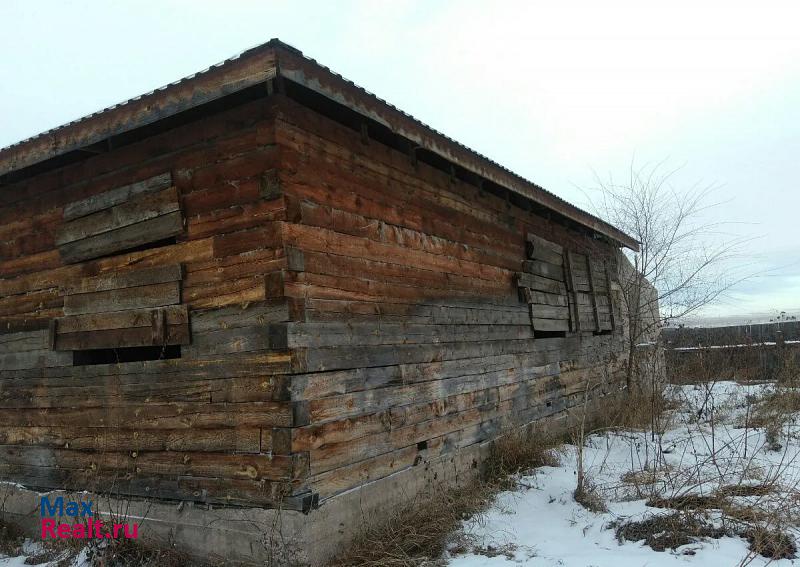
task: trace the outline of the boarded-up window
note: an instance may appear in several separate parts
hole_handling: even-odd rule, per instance
[[[523,271],[517,274],[517,281],[522,296],[529,306],[531,321],[534,331],[553,332],[565,332],[571,330],[569,303],[565,278],[563,249],[561,246],[531,234],[527,238],[527,259],[523,264]]]
[[[571,317],[577,330],[598,332],[613,331],[615,327],[614,313],[610,285],[610,276],[607,266],[602,262],[577,253],[567,252],[566,259],[568,289],[571,297]]]
[[[63,214],[64,223],[57,236],[56,243],[64,263],[75,263],[128,250],[164,240],[180,234],[183,229],[183,220],[176,187],[171,186],[171,175],[167,173],[114,189],[65,206]]]
[[[78,350],[177,345],[190,344],[188,312],[185,305],[180,305],[182,270],[181,265],[171,265],[109,274],[85,279],[64,290],[64,309],[65,317],[55,320],[51,333],[52,347],[56,350]]]
[[[522,297],[529,305],[531,322],[535,331],[551,332],[582,331],[602,332],[614,330],[614,314],[610,290],[610,274],[603,263],[566,250],[561,246],[530,233],[527,237],[527,259],[523,264],[523,271],[517,274],[517,281]]]

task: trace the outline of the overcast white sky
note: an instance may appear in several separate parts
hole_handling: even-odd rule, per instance
[[[800,156],[800,8],[791,3],[679,2],[349,2],[150,0],[107,2],[3,0],[0,4],[0,147],[194,73],[275,36],[432,126],[580,206],[588,205],[582,189],[593,185],[594,172],[624,174],[634,154],[640,164],[668,159],[672,166],[684,166],[676,181],[688,184],[701,180],[719,185],[716,220],[743,222],[735,227],[738,234],[759,237],[749,246],[747,263],[770,274],[742,286],[718,309],[725,314],[800,308],[800,194],[797,181]]]

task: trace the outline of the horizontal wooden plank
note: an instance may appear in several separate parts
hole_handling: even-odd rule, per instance
[[[526,241],[532,244],[537,248],[541,248],[550,250],[560,255],[563,255],[564,250],[562,246],[554,242],[548,240],[530,232],[526,233]]]
[[[559,266],[563,266],[564,260],[562,255],[545,248],[536,248],[529,243],[527,243],[526,250],[526,255],[528,259],[542,261]]]
[[[377,318],[389,322],[393,321],[426,324],[500,324],[523,325],[528,324],[529,320],[526,306],[519,304],[513,306],[474,305],[461,307],[428,303],[412,304],[385,302],[310,299],[303,301],[302,317],[306,322],[369,320]]]
[[[570,329],[569,321],[566,319],[543,319],[534,317],[532,320],[532,325],[536,331],[569,331]]]
[[[376,367],[397,364],[408,364],[488,356],[534,352],[542,358],[539,364],[546,364],[555,360],[570,359],[579,347],[578,342],[554,343],[550,341],[564,341],[563,337],[555,339],[537,339],[465,342],[430,344],[383,345],[373,346],[352,346],[345,349],[339,348],[297,348],[292,350],[293,368],[298,372],[322,371],[361,367]]]
[[[519,325],[430,325],[383,322],[319,323],[308,323],[290,322],[290,323],[270,325],[276,334],[280,332],[284,334],[288,348],[307,347],[358,346],[400,344],[423,344],[468,341],[533,339],[529,324]]]
[[[563,294],[556,294],[543,292],[535,290],[531,290],[530,295],[530,299],[534,305],[542,305],[558,307],[566,307],[568,304],[568,297]]]
[[[202,333],[220,330],[260,325],[285,321],[289,321],[289,306],[287,301],[283,299],[278,300],[254,302],[246,305],[222,307],[224,308],[193,311],[191,321],[191,328],[193,333]]]
[[[490,372],[501,371],[509,372],[516,368],[529,368],[537,365],[537,355],[533,353],[492,355],[477,358],[467,357],[423,363],[394,365],[375,368],[355,368],[335,371],[293,375],[290,387],[293,399],[301,399],[310,400],[365,390],[377,391],[382,388],[414,384],[419,382],[436,381]],[[573,339],[565,339],[571,343]],[[542,340],[537,343],[547,342]]]
[[[0,317],[0,336],[7,334],[12,334],[20,332],[27,332],[41,330],[45,330],[49,328],[50,317],[40,314],[34,316]]]
[[[294,457],[280,455],[226,454],[222,453],[145,451],[95,452],[25,446],[3,445],[0,449],[0,463],[11,465],[54,467],[65,469],[100,471],[106,474],[125,471],[138,475],[191,475],[223,478],[262,479],[270,480],[291,479],[294,473]]]
[[[63,352],[57,352],[49,350],[35,350],[19,352],[11,352],[4,354],[0,354],[0,372],[5,371],[17,371],[25,369],[60,367],[72,365],[72,357],[71,353]]]
[[[29,351],[40,351],[48,348],[48,336],[49,334],[47,330],[36,330],[30,331],[0,334],[0,354],[19,353]]]
[[[521,287],[526,287],[538,291],[560,295],[566,295],[566,288],[563,283],[550,279],[524,272],[518,272],[516,275],[517,284]]]
[[[176,403],[152,403],[145,406],[113,406],[94,408],[51,408],[44,412],[39,409],[0,409],[0,426],[85,426],[89,424],[97,428],[124,428],[134,424],[141,429],[172,429],[240,427],[292,427],[293,415],[291,405],[287,402],[253,402],[231,403],[188,402]]]
[[[178,281],[181,281],[183,274],[182,267],[179,263],[170,265],[160,266],[149,268],[122,270],[118,270],[98,276],[82,279],[73,283],[67,283],[64,287],[65,294],[70,295],[103,291]]]
[[[133,427],[126,429],[95,428],[87,427],[5,427],[0,430],[0,445],[29,445],[43,447],[55,447],[79,450],[122,451],[188,451],[261,453],[262,435],[266,442],[265,447],[269,449],[272,429],[248,428],[206,429],[171,429],[159,430],[139,429]]]
[[[93,293],[85,293],[65,296],[64,301],[64,314],[69,315],[74,315],[136,309],[144,309],[174,305],[181,302],[180,282],[174,281],[165,283],[121,289],[115,289]]]
[[[269,375],[268,370],[263,375],[211,377],[188,374],[164,375],[144,374],[100,377],[89,381],[71,377],[55,378],[30,378],[14,380],[13,386],[0,390],[0,407],[41,409],[74,407],[135,406],[141,407],[153,403],[180,402],[236,402],[287,401],[289,397],[287,386],[288,378],[283,375]]]
[[[546,319],[569,320],[569,308],[567,307],[531,304],[531,311],[536,319]]]
[[[523,262],[523,271],[529,273],[562,282],[564,282],[564,271],[563,266],[540,260],[528,260]]]
[[[68,243],[105,233],[180,210],[179,196],[174,186],[156,193],[146,195],[104,210],[65,223],[58,232],[55,241],[56,245],[62,246]]]
[[[330,442],[340,441],[384,430],[388,421],[392,425],[406,424],[433,418],[497,400],[520,387],[520,383],[539,380],[537,387],[546,388],[547,384],[540,379],[559,375],[559,366],[557,362],[541,366],[519,366],[507,368],[485,370],[440,380],[428,380],[380,388],[373,388],[311,401],[309,403],[310,426],[297,431],[295,437],[299,448],[318,447]],[[388,410],[389,415],[374,415]],[[308,442],[313,444],[305,447],[302,442]],[[320,425],[327,422],[336,422],[325,426]],[[323,430],[327,432],[327,436],[322,435]]]
[[[176,236],[183,232],[183,219],[180,211],[175,211],[164,215],[87,238],[65,244],[59,247],[59,252],[63,261],[67,263],[74,263],[103,256],[133,248],[142,245]]]
[[[167,325],[174,326],[188,323],[189,319],[187,307],[183,304],[152,309],[138,309],[122,311],[91,313],[64,317],[57,320],[57,333],[61,334],[114,329],[126,329],[138,327],[152,327],[153,312],[160,309],[164,310]]]
[[[110,329],[65,333],[57,332],[55,342],[55,350],[64,351],[151,346],[182,345],[187,345],[191,342],[190,338],[188,322],[177,325],[168,325],[163,337],[155,335],[152,327],[141,327]]]
[[[172,182],[171,173],[167,172],[147,179],[113,189],[64,206],[64,220],[69,221],[125,202],[136,196],[161,190],[170,186]]]
[[[209,331],[201,333],[195,333],[192,338],[192,345],[186,349],[186,354],[190,356],[213,356],[231,353],[261,351],[271,349],[286,349],[285,337],[281,337],[279,345],[272,341],[269,328],[264,324],[263,326],[239,327]]]

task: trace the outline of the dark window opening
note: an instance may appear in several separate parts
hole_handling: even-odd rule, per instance
[[[104,364],[111,364],[151,360],[174,359],[181,357],[181,347],[177,345],[169,345],[165,346],[156,346],[134,347],[82,350],[73,351],[73,365],[78,366]]]
[[[534,329],[534,338],[564,338],[568,335],[566,331],[540,331]]]
[[[610,335],[614,332],[612,330],[608,329],[605,330],[597,331],[594,332],[594,335]]]
[[[427,450],[428,446],[428,444],[427,439],[426,441],[422,441],[417,443],[417,447],[418,451],[420,451]]]
[[[177,237],[173,236],[159,240],[142,244],[137,246],[118,251],[114,251],[102,257],[106,257],[137,252],[145,250],[158,248],[166,246],[177,244]]]

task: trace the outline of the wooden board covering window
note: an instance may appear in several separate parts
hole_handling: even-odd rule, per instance
[[[65,206],[63,214],[64,223],[55,240],[64,263],[74,263],[111,254],[173,237],[181,233],[183,229],[183,221],[177,189],[172,186],[171,175],[166,173],[142,181],[114,189]]]
[[[66,316],[55,320],[51,333],[51,345],[56,350],[77,350],[151,346],[184,345],[190,342],[188,313],[186,306],[180,305],[182,270],[180,264],[110,274],[84,279],[64,290],[64,312]]]
[[[516,274],[517,283],[524,299],[529,304],[531,323],[535,331],[570,331],[570,310],[565,277],[563,249],[560,245],[550,242],[530,233],[526,240],[527,260],[523,262],[523,271]]]
[[[532,326],[538,331],[597,331],[614,330],[613,304],[611,304],[610,277],[606,267],[603,263],[564,249],[562,246],[532,234],[528,234],[526,240],[526,259],[523,263],[523,271],[516,274],[517,283],[523,298],[529,305]]]

